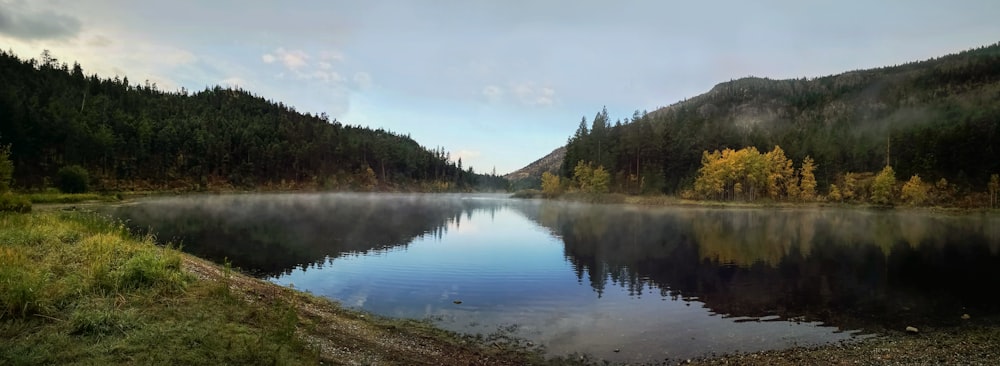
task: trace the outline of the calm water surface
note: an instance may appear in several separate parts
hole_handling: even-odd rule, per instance
[[[612,361],[654,361],[736,351],[749,351],[833,342],[856,337],[861,329],[956,325],[965,312],[980,317],[1000,315],[1000,307],[992,300],[994,287],[1000,283],[1000,217],[985,215],[944,216],[931,214],[831,209],[741,209],[651,208],[514,200],[497,195],[404,195],[286,194],[188,197],[151,200],[120,208],[118,214],[139,228],[151,228],[163,241],[182,241],[185,250],[218,261],[227,258],[236,266],[274,282],[332,298],[346,305],[388,316],[433,319],[443,328],[472,333],[492,333],[502,326],[545,346],[551,354],[587,353]]]

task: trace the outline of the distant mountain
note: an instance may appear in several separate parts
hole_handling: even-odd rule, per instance
[[[589,123],[584,119],[566,147],[566,156],[559,172],[569,177],[578,161],[589,161],[603,166],[613,174],[613,191],[675,192],[691,186],[700,164],[703,152],[726,148],[754,147],[765,152],[779,144],[796,163],[810,155],[818,165],[816,176],[823,191],[843,173],[879,171],[889,160],[902,180],[918,173],[926,183],[944,178],[960,187],[982,189],[992,173],[1000,173],[1000,43],[942,57],[896,66],[854,71],[819,78],[779,80],[751,77],[720,83],[706,93],[645,114],[637,112],[631,118],[613,123],[602,110]]]
[[[541,175],[545,172],[549,172],[554,174],[558,173],[566,152],[565,146],[556,149],[547,155],[518,170],[503,176],[514,186],[520,188],[535,188],[540,187],[540,183]]]

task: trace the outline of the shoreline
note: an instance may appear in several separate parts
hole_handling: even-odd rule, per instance
[[[947,206],[878,205],[867,203],[846,202],[796,201],[759,201],[755,202],[741,201],[724,201],[685,199],[676,196],[662,195],[630,195],[615,193],[599,194],[573,193],[563,194],[553,197],[544,197],[541,192],[522,192],[513,192],[509,198],[516,199],[537,199],[556,202],[568,202],[598,204],[615,204],[654,207],[675,207],[725,209],[729,208],[742,209],[789,209],[812,208],[828,208],[895,211],[902,212],[927,212],[943,214],[983,214],[1000,213],[1000,209],[989,208],[985,207],[967,208]]]
[[[299,323],[295,330],[317,354],[319,359],[332,364],[370,363],[403,364],[589,364],[600,361],[577,355],[548,360],[541,347],[505,334],[471,336],[443,330],[427,321],[387,318],[341,307],[337,302],[238,273],[231,273],[225,266],[185,253],[180,253],[184,271],[203,281],[217,284],[226,280],[228,289],[252,305],[256,303],[272,306],[276,303],[291,304],[297,311]],[[908,334],[900,330],[873,331],[874,337],[811,347],[799,347],[747,353],[709,355],[689,360],[664,360],[662,364],[685,363],[715,365],[723,364],[782,365],[811,364],[913,364],[936,363],[989,364],[1000,356],[1000,320],[973,318],[954,327],[921,329],[919,334]],[[143,197],[133,196],[117,202],[89,202],[58,204],[44,204],[37,212],[28,215],[56,215],[67,207],[89,211],[88,207],[127,204]],[[641,203],[626,202],[637,206]],[[803,207],[798,205],[781,207]]]

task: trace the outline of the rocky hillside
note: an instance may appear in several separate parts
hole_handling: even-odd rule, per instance
[[[554,150],[545,156],[518,170],[504,176],[516,188],[535,188],[540,187],[540,181],[541,175],[545,172],[558,173],[566,152],[565,145]]]

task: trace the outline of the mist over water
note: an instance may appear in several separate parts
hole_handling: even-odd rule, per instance
[[[585,352],[614,361],[653,361],[735,351],[746,351],[830,342],[849,338],[860,329],[956,325],[964,312],[982,318],[1000,313],[991,293],[1000,280],[1000,219],[994,215],[949,216],[908,212],[827,209],[735,209],[657,208],[513,200],[498,195],[310,194],[232,195],[154,199],[120,208],[116,214],[138,228],[151,228],[161,241],[182,242],[184,250],[220,262],[226,257],[236,266],[268,280],[332,298],[346,305],[390,316],[433,319],[444,328],[471,333],[489,333],[502,326],[516,325],[516,334],[545,345],[552,354]]]

